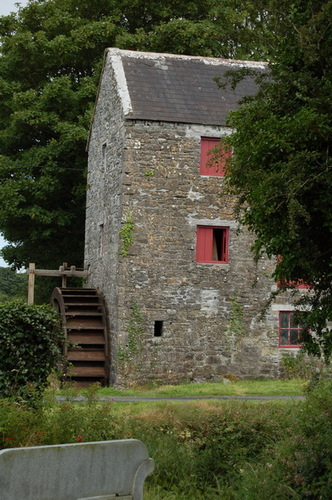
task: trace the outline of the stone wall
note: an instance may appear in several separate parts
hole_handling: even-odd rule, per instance
[[[113,384],[116,377],[115,367],[116,347],[116,333],[118,329],[118,310],[117,303],[119,272],[118,260],[119,244],[119,232],[122,216],[123,164],[125,137],[125,131],[121,101],[118,94],[112,67],[108,59],[104,68],[104,73],[97,98],[96,107],[89,140],[89,166],[87,184],[85,249],[85,267],[89,267],[91,274],[86,286],[99,288],[105,295],[108,312],[110,339],[110,379]],[[112,100],[108,96],[108,92],[112,92]]]
[[[265,258],[255,265],[250,250],[252,239],[246,230],[238,227],[233,215],[234,199],[228,195],[222,177],[199,175],[200,137],[219,137],[230,132],[227,128],[125,119],[124,113],[124,95],[118,95],[126,87],[113,72],[116,62],[107,58],[98,95],[89,144],[89,167],[87,200],[85,265],[90,267],[91,273],[87,286],[97,287],[104,293],[109,314],[109,328],[111,343],[111,382],[120,385],[127,385],[139,380],[155,379],[167,381],[217,379],[223,375],[276,377],[279,373],[281,356],[288,350],[278,348],[278,315],[280,310],[291,310],[292,296],[280,296],[268,310],[264,320],[259,319],[262,309],[274,286],[270,278],[273,265]],[[230,228],[229,260],[227,264],[196,263],[196,230],[198,225],[226,226]]]
[[[262,262],[258,269],[254,264],[250,250],[251,238],[245,230],[239,231],[233,216],[234,200],[226,194],[223,178],[199,176],[200,136],[219,136],[229,131],[216,128],[160,123],[127,122],[126,161],[123,204],[124,210],[132,213],[135,228],[133,232],[134,240],[129,256],[122,259],[119,295],[119,341],[125,343],[128,329],[128,309],[133,302],[139,307],[144,324],[145,338],[142,373],[169,379],[214,379],[226,374],[241,376],[276,376],[278,369],[278,341],[275,329],[257,319],[271,290],[271,282],[265,275],[269,273]],[[230,226],[229,264],[200,264],[195,261],[197,225]],[[154,336],[155,321],[163,321],[163,336]]]
[[[193,380],[213,380],[225,375],[278,377],[281,354],[278,344],[278,307],[269,310],[265,320],[259,319],[262,309],[271,292],[271,262],[263,259],[255,266],[250,249],[252,239],[246,230],[238,227],[233,215],[234,200],[227,195],[223,177],[199,176],[200,136],[217,137],[230,132],[226,129],[159,122],[125,121],[115,99],[103,99],[103,94],[112,84],[111,74],[103,80],[106,89],[101,88],[90,145],[89,187],[87,215],[86,265],[90,264],[92,272],[89,285],[98,287],[105,295],[108,308],[112,343],[112,381],[121,386],[140,380],[156,379],[166,381]],[[229,264],[196,263],[196,225],[228,226],[230,230]],[[128,252],[122,252],[124,229],[132,239]]]

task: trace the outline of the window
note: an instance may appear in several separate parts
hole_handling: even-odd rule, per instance
[[[283,279],[285,280],[278,280],[277,283],[278,288],[283,289],[309,289],[311,288],[310,284],[309,284],[305,282],[301,279],[291,280],[287,280]],[[277,258],[278,263],[282,261],[282,259],[281,255],[278,255]]]
[[[102,167],[104,171],[105,173],[107,169],[107,157],[106,153],[107,145],[105,142],[103,145],[102,143]]]
[[[104,225],[102,222],[100,225],[99,223],[99,255],[102,256],[104,252],[105,231]]]
[[[157,337],[161,337],[163,333],[163,321],[155,321],[154,326],[154,336]]]
[[[306,283],[302,280],[291,281],[283,280],[284,281],[280,280],[277,283],[278,288],[285,289],[310,289],[310,285]]]
[[[296,312],[279,312],[279,347],[301,347],[300,343],[300,339],[302,328],[297,321]]]
[[[213,148],[220,144],[220,138],[215,138],[201,137],[201,145],[200,168],[200,174],[207,176],[224,176],[225,167],[226,159],[230,156],[231,152],[229,151],[221,150],[220,155],[220,160],[213,163],[210,167],[209,162],[213,156],[210,153]]]
[[[196,257],[196,262],[215,263],[228,263],[229,230],[229,227],[197,226]]]

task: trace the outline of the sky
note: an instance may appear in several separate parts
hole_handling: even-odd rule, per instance
[[[17,11],[17,6],[16,8],[15,4],[20,2],[21,6],[25,6],[28,2],[28,0],[0,0],[0,16],[7,15],[11,12]]]
[[[0,255],[0,267],[8,267],[8,264],[6,263],[5,262],[1,257]],[[5,244],[3,237],[0,234],[0,248],[2,248]]]
[[[19,3],[22,5],[20,6],[25,6],[28,2],[28,0],[23,0],[19,1],[15,0],[0,0],[0,16],[7,15],[11,12],[18,10],[14,3]],[[2,267],[7,266],[7,265],[0,256],[0,267]],[[2,248],[3,247],[5,243],[1,235],[0,236],[0,248]]]

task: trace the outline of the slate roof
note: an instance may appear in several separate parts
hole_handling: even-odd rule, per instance
[[[111,48],[107,50],[108,56],[117,61],[116,68],[118,84],[122,95],[126,94],[127,106],[125,113],[127,119],[135,119],[225,126],[228,112],[237,108],[239,100],[244,96],[253,94],[258,90],[253,78],[246,77],[233,91],[229,85],[226,90],[219,89],[214,77],[222,77],[229,69],[238,69],[245,66],[261,71],[266,69],[266,65],[262,63],[249,61],[239,61],[223,59],[155,53],[136,52]]]

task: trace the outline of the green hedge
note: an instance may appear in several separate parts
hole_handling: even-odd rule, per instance
[[[28,394],[39,393],[46,387],[48,376],[57,366],[61,358],[61,346],[64,340],[57,311],[47,305],[31,306],[19,301],[0,304],[0,397],[24,397]]]

